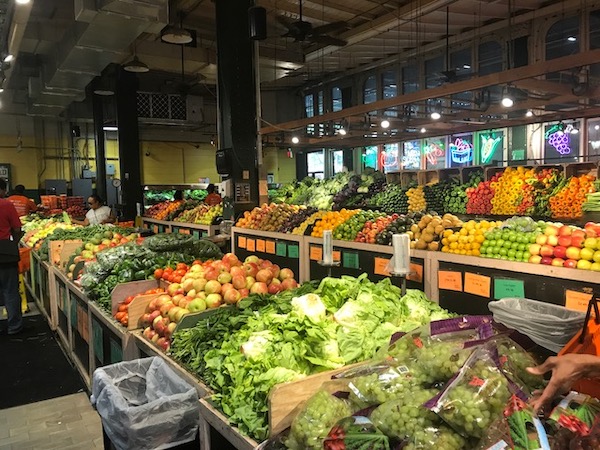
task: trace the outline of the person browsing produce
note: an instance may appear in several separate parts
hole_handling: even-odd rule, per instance
[[[88,203],[90,206],[90,210],[86,214],[85,218],[83,221],[72,219],[72,222],[78,224],[86,226],[89,225],[105,224],[114,222],[115,218],[110,207],[103,205],[103,200],[98,195],[94,194],[88,198]]]
[[[532,400],[532,405],[536,412],[541,410],[550,403],[553,398],[557,395],[568,392],[573,384],[583,378],[600,378],[600,357],[594,355],[582,354],[567,354],[555,357],[550,357],[542,364],[535,367],[527,368],[528,372],[535,375],[543,375],[548,372],[552,372],[551,378],[548,384],[541,394]]]
[[[211,183],[211,184],[208,185],[207,190],[208,194],[206,198],[205,199],[205,203],[211,206],[213,206],[217,205],[222,202],[222,198],[219,194],[215,192],[215,185]]]
[[[7,198],[15,207],[19,216],[25,216],[33,212],[37,211],[37,207],[34,201],[24,195],[25,187],[20,184],[14,187],[13,194]]]

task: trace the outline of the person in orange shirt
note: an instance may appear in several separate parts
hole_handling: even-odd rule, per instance
[[[37,211],[37,207],[34,201],[23,195],[25,188],[23,185],[16,185],[13,191],[13,195],[9,196],[7,200],[8,200],[14,205],[19,217],[28,215],[33,212]]]
[[[207,186],[207,190],[208,194],[204,201],[210,206],[214,206],[217,205],[222,202],[222,198],[219,194],[215,192],[215,185],[211,183]]]

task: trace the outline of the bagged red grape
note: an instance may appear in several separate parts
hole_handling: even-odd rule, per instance
[[[323,446],[323,450],[338,450],[342,449],[349,450],[389,450],[390,446],[389,439],[379,430],[375,426],[367,417],[359,416],[352,416],[340,420],[336,424],[330,431],[324,441]]]

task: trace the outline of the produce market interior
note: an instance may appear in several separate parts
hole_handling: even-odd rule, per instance
[[[527,371],[552,356],[563,358],[597,355],[600,273],[600,2],[587,0],[0,0],[0,175],[22,224],[18,268],[22,326],[13,326],[16,308],[0,308],[0,350],[7,363],[0,392],[0,449],[178,448],[203,450],[393,448],[459,450],[600,448],[600,379],[576,379],[538,412],[539,392],[547,388],[550,375]],[[2,286],[5,305],[18,301]],[[14,266],[0,265],[3,278]]]

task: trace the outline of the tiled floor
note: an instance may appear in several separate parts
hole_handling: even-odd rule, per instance
[[[78,393],[53,399],[7,409],[0,410],[0,450],[38,450],[49,449],[72,450],[79,449],[83,450],[102,449],[103,445],[101,423],[98,414],[92,407],[86,393]]]

